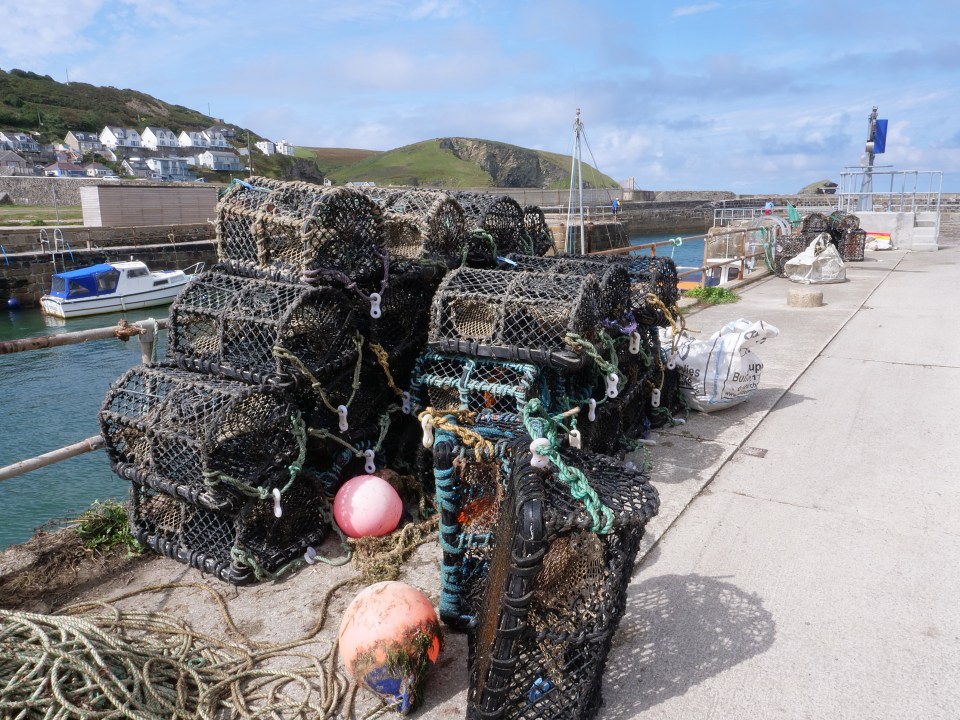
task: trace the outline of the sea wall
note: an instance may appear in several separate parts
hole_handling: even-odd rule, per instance
[[[0,176],[0,193],[7,192],[16,205],[31,205],[54,206],[54,192],[57,204],[64,205],[81,206],[80,188],[86,186],[104,185],[104,181],[96,178],[57,178],[33,176]],[[172,184],[155,181],[125,179],[121,181],[124,187],[135,186],[168,187]]]

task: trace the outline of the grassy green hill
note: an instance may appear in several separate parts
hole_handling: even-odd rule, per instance
[[[459,187],[526,187],[569,188],[570,157],[487,140],[463,138],[445,138],[424,141],[385,152],[359,149],[299,147],[295,156],[266,156],[253,149],[254,173],[277,178],[319,181],[326,176],[338,184],[354,181],[372,181],[380,185]],[[179,105],[173,105],[136,90],[101,87],[85,83],[61,83],[48,76],[17,69],[0,71],[0,128],[33,133],[41,144],[61,143],[69,130],[100,132],[106,124],[130,127],[160,126],[174,130],[199,129],[223,122],[236,130],[235,144],[241,148],[264,138],[255,132]],[[584,184],[591,187],[616,187],[614,180],[585,165]],[[208,179],[218,179],[217,174],[204,172]]]

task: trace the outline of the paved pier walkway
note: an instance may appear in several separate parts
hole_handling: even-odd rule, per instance
[[[664,503],[661,514],[651,525],[647,544],[656,543],[637,567],[605,682],[602,720],[770,719],[955,719],[960,717],[960,269],[960,248],[953,243],[934,253],[868,252],[864,263],[848,263],[848,283],[822,286],[824,307],[788,308],[789,281],[773,277],[743,289],[738,305],[716,306],[690,316],[688,324],[708,335],[735,317],[765,320],[783,331],[756,351],[765,365],[759,391],[747,404],[708,416],[694,413],[687,424],[656,433],[653,479]]]

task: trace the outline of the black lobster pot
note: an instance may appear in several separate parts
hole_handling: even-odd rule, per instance
[[[470,684],[467,715],[471,720],[507,718],[581,720],[593,717],[599,706],[603,671],[614,633],[623,614],[627,588],[645,524],[658,511],[659,497],[644,475],[605,456],[566,450],[562,455],[568,467],[580,469],[595,493],[594,513],[575,498],[553,465],[542,470],[532,467],[529,453],[520,455],[514,465],[495,534],[483,605],[470,632]],[[597,518],[604,506],[609,513]]]

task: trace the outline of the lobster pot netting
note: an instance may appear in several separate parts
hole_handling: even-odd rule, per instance
[[[506,255],[510,253],[536,254],[531,240],[526,231],[524,210],[517,202],[508,196],[499,196],[466,192],[453,192],[452,196],[462,207],[465,217],[467,231],[481,230],[493,237],[497,255]]]
[[[659,495],[642,473],[605,456],[567,450],[561,453],[568,466],[580,469],[600,502],[610,512],[600,531],[585,505],[571,496],[571,488],[560,479],[554,465],[542,471],[531,467],[529,453],[516,457],[494,537],[485,597],[470,635],[470,684],[467,716],[470,720],[500,718],[584,720],[593,716],[601,703],[602,676],[613,635],[624,612],[627,588],[645,523],[659,510]]]
[[[98,417],[109,458],[114,467],[129,466],[139,480],[171,495],[214,508],[235,507],[242,496],[256,495],[259,489],[284,487],[290,483],[292,468],[302,461],[305,447],[305,431],[288,393],[268,385],[254,386],[230,380],[199,375],[176,368],[161,366],[136,366],[110,387]]]
[[[224,267],[217,267],[194,280],[183,290],[171,307],[167,357],[187,369],[253,382],[289,383],[307,373],[310,378],[323,379],[333,371],[353,361],[357,354],[354,301],[347,292],[335,287],[312,287],[308,285],[227,274]]]
[[[222,260],[233,260],[252,263],[262,268],[280,268],[305,275],[310,280],[315,273],[334,272],[356,280],[372,279],[383,272],[385,260],[383,221],[380,209],[368,196],[350,188],[327,188],[303,182],[278,181],[255,177],[248,183],[239,182],[231,186],[217,205],[218,256]]]
[[[788,261],[803,252],[817,236],[822,233],[819,231],[803,231],[796,235],[789,235],[778,238],[775,246],[774,269],[777,275],[781,277],[786,277],[785,266]]]
[[[148,485],[133,482],[130,489],[129,518],[131,532],[141,544],[161,554],[235,585],[241,585],[267,579],[281,572],[287,564],[303,555],[307,547],[319,545],[328,530],[323,520],[326,500],[312,482],[300,477],[292,484],[281,503],[281,515],[277,518],[273,498],[250,500],[238,511],[220,512],[195,505],[180,498],[168,495]]]
[[[625,268],[619,265],[591,261],[582,257],[566,256],[539,257],[515,254],[510,254],[501,265],[504,269],[519,271],[531,271],[549,274],[594,275],[598,283],[601,299],[600,312],[605,320],[622,320],[631,308],[631,284],[630,277]]]
[[[842,235],[840,240],[839,247],[842,260],[847,261],[863,261],[866,241],[866,232],[858,228],[846,231]]]
[[[431,305],[436,291],[442,279],[442,267],[414,264],[404,268],[392,263],[388,284],[382,292],[377,317],[371,317],[371,312],[364,312],[364,333],[367,337],[371,350],[390,374],[395,387],[405,390],[409,388],[414,364],[426,345]]]
[[[592,261],[605,262],[623,266],[629,274],[631,286],[631,308],[636,321],[643,324],[665,326],[670,324],[667,316],[673,309],[680,297],[678,272],[672,258],[657,256],[631,256],[615,255],[613,256],[591,256]]]
[[[524,217],[524,227],[532,243],[533,255],[538,256],[543,256],[556,247],[553,235],[548,226],[543,212],[539,206],[527,205],[523,207]]]
[[[804,216],[801,223],[801,233],[811,233],[815,235],[820,233],[829,231],[831,222],[828,216],[817,212],[813,212]]]
[[[595,277],[523,272],[509,272],[461,268],[447,276],[435,295],[431,311],[428,347],[433,350],[552,364],[561,368],[576,369],[586,364],[587,356],[572,349],[568,341],[572,335],[594,342],[600,318],[601,298]]]
[[[589,396],[590,388],[588,382],[579,382],[580,375],[560,374],[544,366],[527,363],[428,351],[421,355],[414,370],[411,388],[411,398],[414,410],[418,412],[430,407],[439,412],[461,410],[476,412],[520,413],[530,399],[537,398],[549,412],[561,412],[567,410],[570,403]]]
[[[459,203],[446,192],[427,190],[405,190],[401,191],[373,191],[370,196],[383,208],[386,224],[398,222],[415,232],[415,242],[411,232],[402,243],[390,238],[390,255],[416,259],[428,259],[441,261],[450,268],[458,267],[462,261],[467,233],[465,215]]]
[[[475,425],[459,426],[449,417],[446,429],[436,428],[432,457],[437,507],[440,512],[439,541],[442,549],[440,599],[438,605],[440,618],[452,629],[465,630],[473,619],[485,592],[494,531],[498,522],[508,477],[516,455],[529,445],[530,440],[518,416],[507,414],[485,414]]]

